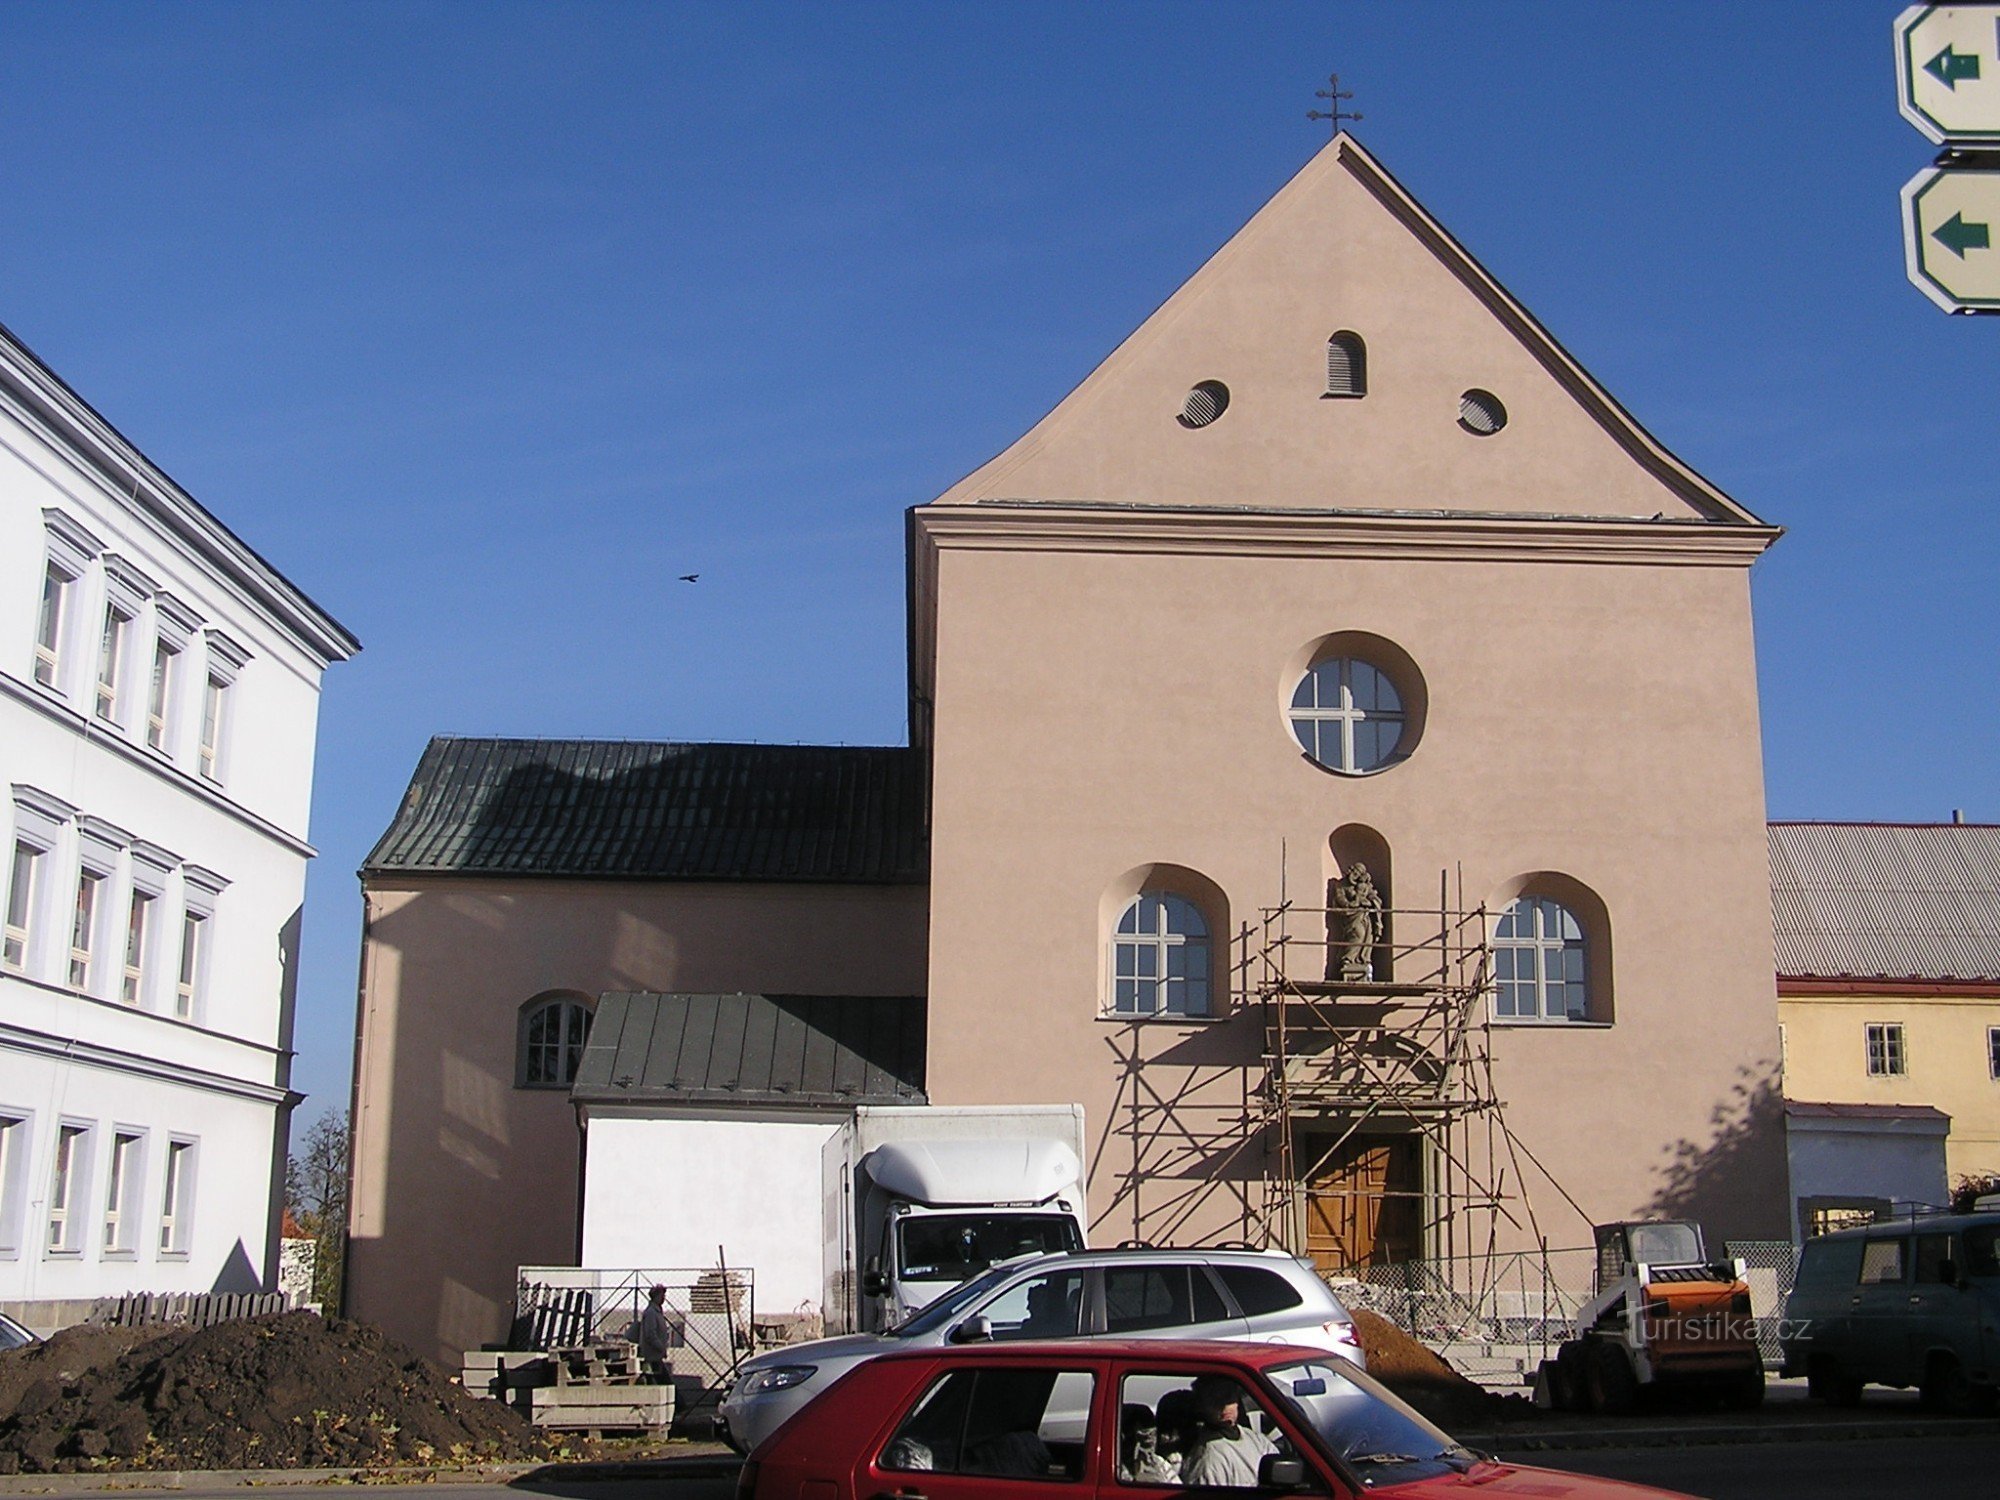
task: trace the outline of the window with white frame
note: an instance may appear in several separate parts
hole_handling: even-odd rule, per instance
[[[32,1117],[24,1112],[0,1111],[0,1259],[19,1259],[22,1246],[22,1223],[26,1204],[32,1135]]]
[[[65,1119],[59,1124],[47,1200],[48,1208],[46,1251],[51,1254],[71,1254],[81,1250],[82,1220],[87,1216],[89,1153],[92,1132],[89,1124]]]
[[[55,886],[61,879],[54,855],[62,825],[76,816],[76,808],[31,786],[16,783],[12,788],[14,829],[5,870],[4,934],[0,934],[0,967],[32,975],[45,974],[50,961],[46,951],[57,946],[44,931],[60,934],[62,918],[59,910],[50,918],[51,903],[62,899]]]
[[[1112,944],[1112,1012],[1118,1015],[1208,1016],[1211,1012],[1212,966],[1209,929],[1199,907],[1185,897],[1165,891],[1140,893],[1126,905],[1117,923]]]
[[[178,1258],[186,1255],[192,1238],[196,1156],[196,1141],[175,1137],[168,1141],[164,1161],[162,1203],[157,1244],[161,1256]]]
[[[1867,1075],[1875,1077],[1905,1076],[1907,1072],[1907,1059],[1904,1028],[1901,1023],[1867,1023],[1865,1029]]]
[[[1365,774],[1383,768],[1395,759],[1401,746],[1407,720],[1403,698],[1389,675],[1368,661],[1344,656],[1321,660],[1303,675],[1292,696],[1289,714],[1292,733],[1308,757],[1326,769],[1347,774]]]
[[[174,1013],[178,1019],[189,1020],[194,1019],[206,964],[209,915],[195,910],[186,910],[183,916]]]
[[[130,1254],[136,1249],[139,1197],[143,1184],[143,1133],[135,1129],[114,1129],[108,1163],[103,1228],[103,1248],[108,1255]]]
[[[1582,924],[1570,909],[1547,897],[1524,896],[1513,901],[1496,922],[1492,943],[1495,981],[1495,1016],[1507,1020],[1574,1021],[1589,1019],[1590,1007],[1586,936]]]
[[[229,748],[233,699],[237,674],[248,660],[248,651],[221,631],[211,628],[204,632],[207,648],[208,667],[203,689],[200,730],[197,746],[197,767],[203,778],[220,783],[226,779],[229,767]]]
[[[94,560],[104,551],[102,541],[58,508],[43,509],[45,551],[40,602],[37,617],[33,675],[36,684],[63,695],[74,691],[76,674],[69,660],[80,645],[74,641],[77,630],[88,626],[78,619],[83,581]],[[88,651],[87,641],[79,649]]]
[[[45,568],[38,618],[34,664],[34,680],[45,687],[59,688],[62,659],[63,628],[71,595],[77,581],[75,576],[52,559]]]
[[[168,751],[170,714],[173,704],[175,669],[181,652],[163,637],[156,639],[148,695],[146,738],[149,749]]]
[[[115,603],[107,605],[101,637],[94,710],[97,719],[115,724],[119,721],[119,690],[126,639],[132,626],[132,617]]]
[[[0,940],[0,964],[17,972],[27,968],[36,894],[46,851],[17,836],[13,846],[5,914],[4,938]]]
[[[67,977],[70,988],[89,992],[93,979],[93,967],[98,946],[103,892],[108,882],[108,873],[85,866],[80,869],[73,918]]]
[[[144,1002],[146,958],[151,913],[156,899],[156,895],[134,887],[129,906],[120,997],[127,1005],[138,1006]]]
[[[521,1011],[517,1086],[536,1088],[568,1087],[574,1081],[588,1035],[592,1014],[587,1001],[580,997],[560,996],[534,999]]]
[[[228,683],[212,674],[205,682],[201,729],[198,751],[198,765],[202,777],[214,781],[222,780],[222,745],[227,707]]]

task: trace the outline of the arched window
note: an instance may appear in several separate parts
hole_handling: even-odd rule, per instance
[[[593,1015],[588,1001],[577,995],[538,996],[521,1009],[518,1040],[517,1086],[532,1088],[568,1088],[575,1080]]]
[[[1327,346],[1327,381],[1326,396],[1359,398],[1367,395],[1366,346],[1360,336],[1352,331],[1343,331],[1331,336]]]
[[[1550,898],[1524,895],[1507,907],[1496,925],[1493,940],[1496,985],[1495,1014],[1498,1019],[1525,1021],[1576,1021],[1590,1019],[1590,1000],[1585,932],[1575,913]]]
[[[1113,1011],[1120,1015],[1172,1015],[1205,1016],[1210,1013],[1211,955],[1208,927],[1199,909],[1187,899],[1167,892],[1145,892],[1131,899],[1118,921],[1113,944]]]

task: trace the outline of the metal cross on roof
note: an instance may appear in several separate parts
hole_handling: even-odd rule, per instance
[[[1316,91],[1316,97],[1328,101],[1329,107],[1324,110],[1316,109],[1307,111],[1308,121],[1328,120],[1332,135],[1339,135],[1342,121],[1358,121],[1364,117],[1358,112],[1343,111],[1340,107],[1340,101],[1353,98],[1352,91],[1341,91],[1338,86],[1338,74],[1333,72],[1328,79],[1329,89]]]

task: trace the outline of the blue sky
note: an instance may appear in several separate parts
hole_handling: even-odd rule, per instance
[[[346,1100],[360,913],[355,869],[385,821],[433,732],[872,743],[903,739],[902,516],[1025,431],[1237,228],[1324,139],[1303,116],[1336,66],[1364,116],[1355,133],[1663,442],[1789,536],[1755,573],[1770,809],[1773,817],[2000,820],[1996,320],[1945,317],[1903,279],[1896,193],[1932,150],[1896,113],[1888,2],[1606,3],[1016,4],[998,5],[11,5],[0,11],[0,317],[162,466],[363,639],[365,653],[326,678],[298,1039],[305,1120]]]

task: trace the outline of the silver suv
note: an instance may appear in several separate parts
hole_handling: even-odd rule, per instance
[[[722,1437],[747,1454],[810,1400],[858,1365],[882,1352],[990,1340],[1049,1339],[1097,1335],[1283,1342],[1324,1349],[1364,1364],[1353,1319],[1310,1264],[1276,1251],[1146,1249],[1059,1252],[1004,1262],[961,1284],[892,1330],[786,1346],[748,1360],[720,1408]]]

